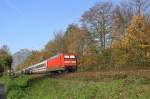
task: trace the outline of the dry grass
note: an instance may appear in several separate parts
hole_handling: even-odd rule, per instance
[[[123,70],[111,70],[107,71],[91,72],[81,72],[66,74],[54,77],[57,78],[66,79],[70,80],[68,79],[82,80],[86,80],[90,81],[89,80],[101,82],[106,81],[106,82],[109,81],[120,79],[124,79],[128,77],[134,76],[138,76],[143,78],[150,79],[150,68],[146,68],[148,69],[139,69]]]

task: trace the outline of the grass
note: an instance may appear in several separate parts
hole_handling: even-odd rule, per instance
[[[124,99],[131,98],[129,99],[146,98],[144,99],[150,98],[149,92],[150,90],[150,85],[149,80],[142,78],[141,78],[137,76],[134,76],[132,77],[120,80],[115,80],[111,82],[101,82],[85,81],[71,80],[53,79],[46,79],[39,81],[41,82],[36,83],[32,86],[30,95],[24,99]]]
[[[130,71],[123,71],[119,72],[119,71],[98,72],[94,73],[90,72],[78,73],[68,74],[61,76],[52,77],[46,76],[32,77],[34,76],[22,76],[18,78],[9,79],[7,76],[0,78],[0,81],[6,84],[7,88],[7,99],[146,99],[150,98],[150,93],[149,95],[150,89],[150,80],[148,74],[146,74],[150,71],[140,71],[142,70],[134,72]]]
[[[4,83],[6,87],[6,91],[7,99],[20,99],[21,97],[25,97],[27,93],[27,89],[29,77],[27,76],[21,76],[17,78],[11,78],[7,76],[2,76],[4,77],[0,78],[0,83]]]

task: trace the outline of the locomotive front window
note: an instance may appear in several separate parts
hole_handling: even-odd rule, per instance
[[[70,58],[75,58],[75,56],[74,55],[70,55]]]
[[[64,58],[69,58],[69,56],[67,55],[65,55]]]
[[[74,59],[75,57],[75,55],[65,55],[64,58],[67,59]]]

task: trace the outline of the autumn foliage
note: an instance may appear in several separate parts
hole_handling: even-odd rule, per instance
[[[65,31],[59,31],[54,33],[54,39],[50,40],[45,46],[45,48],[40,51],[33,51],[31,56],[21,65],[21,69],[28,66],[39,62],[59,53],[76,53],[78,56],[78,63],[80,70],[97,70],[110,68],[114,68],[135,67],[135,66],[142,67],[149,66],[150,64],[150,19],[150,15],[146,12],[150,11],[148,4],[142,3],[146,0],[132,0],[134,1],[123,2],[117,5],[113,5],[112,3],[106,2],[98,2],[81,16],[81,25],[75,24],[70,24]]]

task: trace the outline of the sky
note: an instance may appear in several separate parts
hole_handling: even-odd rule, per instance
[[[65,30],[69,24],[74,23],[79,23],[81,17],[84,12],[88,10],[97,2],[102,1],[107,1],[105,0],[0,0],[0,46],[4,45],[8,45],[12,54],[22,49],[26,48],[30,50],[41,50],[48,41],[53,39],[54,35],[54,32],[56,32],[60,30]],[[108,0],[113,2],[117,0],[115,0]]]

